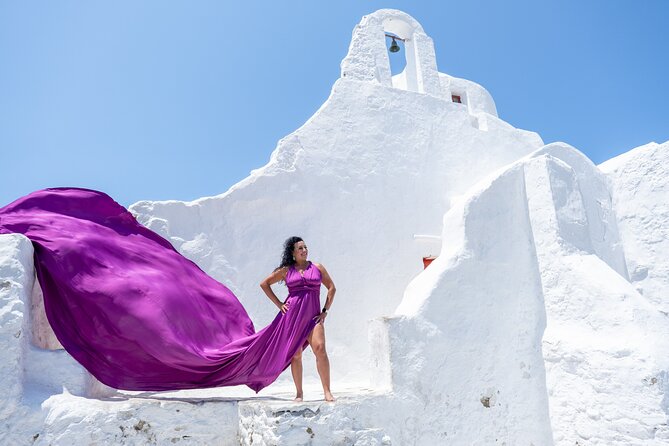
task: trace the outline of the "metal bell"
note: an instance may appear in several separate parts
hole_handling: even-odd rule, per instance
[[[400,51],[400,48],[396,41],[394,37],[393,36],[391,46],[390,45],[389,50],[391,53],[395,53]]]

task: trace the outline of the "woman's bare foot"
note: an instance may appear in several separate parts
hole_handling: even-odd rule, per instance
[[[293,401],[296,402],[302,402],[303,400],[303,394],[301,393],[297,393],[297,394]]]
[[[325,391],[324,393],[325,397],[325,401],[330,402],[334,402],[335,400],[335,399],[330,391]]]

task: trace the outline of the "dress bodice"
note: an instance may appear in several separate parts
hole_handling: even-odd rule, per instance
[[[291,295],[304,291],[319,291],[320,289],[322,277],[319,269],[311,261],[308,266],[301,275],[294,265],[290,267],[286,274],[285,282]]]

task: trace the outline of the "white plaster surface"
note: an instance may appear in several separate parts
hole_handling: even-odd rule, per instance
[[[631,281],[639,292],[661,311],[669,314],[669,141],[662,144],[652,143],[639,147],[604,163],[599,166],[609,179],[627,261]]]
[[[2,394],[0,401],[0,419],[5,419],[11,416],[17,409],[21,397],[24,391],[22,370],[23,362],[23,356],[22,351],[25,345],[26,329],[28,325],[24,323],[24,316],[26,312],[25,302],[29,301],[28,297],[32,289],[34,279],[32,267],[32,246],[29,240],[21,235],[12,234],[0,236],[0,303],[0,387]]]
[[[516,165],[496,177],[484,180],[446,214],[442,234],[443,246],[440,256],[407,287],[404,298],[388,326],[393,390],[404,398],[414,400],[414,409],[408,414],[422,430],[403,433],[401,443],[410,442],[413,435],[418,435],[417,444],[495,444],[502,440],[509,444],[551,444],[551,435],[541,342],[545,321],[541,283],[528,212],[522,164]]]
[[[293,403],[289,372],[258,395],[243,387],[167,392],[118,392],[99,384],[61,349],[45,321],[39,286],[35,286],[32,244],[22,235],[0,235],[0,444],[88,444],[419,445],[659,445],[668,443],[669,387],[667,293],[669,289],[667,183],[668,144],[649,144],[603,164],[600,169],[574,148],[560,143],[544,146],[537,133],[516,129],[499,118],[491,95],[477,84],[438,72],[432,41],[415,20],[400,11],[382,10],[364,17],[353,33],[351,45],[327,102],[301,127],[280,141],[267,163],[225,193],[188,202],[139,202],[130,207],[140,222],[170,240],[178,250],[236,293],[259,329],[277,313],[257,285],[278,264],[282,241],[292,234],[305,237],[313,260],[325,263],[338,288],[326,326],[335,404],[323,403],[312,355],[305,354],[305,403]],[[391,78],[383,32],[391,32],[409,40],[406,72]],[[425,271],[421,259],[426,254],[441,254]],[[450,95],[465,91],[466,104],[452,104]]]
[[[556,444],[599,444],[603,445],[666,444],[669,439],[667,424],[667,374],[669,363],[666,355],[669,337],[669,319],[647,303],[628,281],[611,201],[604,176],[579,152],[564,144],[551,144],[535,154],[525,168],[529,207],[538,261],[541,273],[547,323],[543,339],[543,349],[552,428]]]
[[[257,284],[279,264],[282,242],[292,234],[304,237],[313,260],[325,264],[337,286],[337,295],[325,326],[334,380],[367,384],[367,328],[369,319],[391,314],[399,303],[406,285],[422,268],[422,256],[438,251],[415,242],[413,234],[440,234],[443,215],[452,200],[485,175],[543,146],[537,134],[516,129],[507,124],[483,131],[473,125],[467,107],[437,97],[384,86],[376,80],[338,79],[325,105],[299,129],[279,142],[267,165],[252,172],[250,176],[221,195],[188,202],[137,202],[130,208],[141,222],[170,240],[177,249],[235,292],[259,328],[270,322],[277,312]],[[306,376],[318,379],[310,361]],[[286,295],[285,287],[275,286],[278,296]],[[282,379],[290,379],[288,372]]]
[[[484,113],[497,117],[497,111],[495,103],[489,92],[482,86],[470,80],[459,78],[443,73],[439,73],[442,88],[445,92],[450,91],[452,95],[457,95],[461,97],[463,104],[469,108],[471,114]]]

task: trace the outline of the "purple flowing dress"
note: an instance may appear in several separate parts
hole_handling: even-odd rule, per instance
[[[320,271],[311,263],[303,276],[292,267],[287,273],[289,311],[285,314],[279,313],[270,325],[258,332],[240,302],[229,289],[206,274],[193,262],[178,253],[168,241],[137,222],[132,214],[104,193],[83,188],[49,188],[27,195],[0,209],[0,234],[19,233],[28,237],[33,245],[36,274],[43,292],[46,315],[56,336],[65,349],[94,376],[106,385],[124,390],[169,390],[214,387],[245,384],[257,392],[272,383],[289,364],[292,356],[306,345],[307,337],[316,324],[314,319],[319,313]]]

